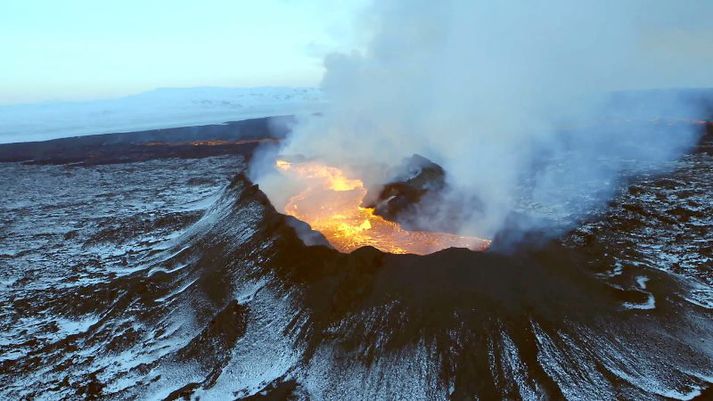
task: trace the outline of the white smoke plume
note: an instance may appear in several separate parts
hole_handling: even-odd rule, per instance
[[[546,1],[392,0],[375,2],[360,25],[370,39],[364,49],[348,54],[332,54],[326,58],[322,88],[331,104],[322,116],[299,122],[281,153],[302,155],[339,166],[393,166],[416,152],[445,167],[450,190],[444,200],[421,207],[421,226],[436,225],[450,202],[473,206],[460,217],[455,231],[492,237],[502,230],[514,213],[529,213],[544,225],[570,222],[608,199],[623,171],[645,167],[659,168],[678,157],[697,140],[696,130],[683,123],[675,129],[660,130],[662,124],[637,125],[620,119],[665,118],[695,118],[697,110],[660,93],[641,93],[648,103],[631,100],[626,105],[636,104],[645,111],[637,114],[610,100],[612,91],[713,86],[713,21],[713,5],[707,2],[648,0]],[[271,185],[265,175],[256,178],[272,199],[285,197],[284,189]],[[378,180],[365,169],[360,173],[371,181]]]

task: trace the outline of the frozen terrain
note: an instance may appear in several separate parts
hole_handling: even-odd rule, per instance
[[[0,106],[0,143],[38,141],[64,137],[117,132],[124,132],[209,124],[279,115],[296,115],[321,111],[324,101],[321,90],[313,88],[289,88],[275,87],[253,88],[173,88],[159,89],[127,97],[105,100],[81,102],[57,102]]]
[[[713,160],[710,137],[706,145],[673,164],[665,175],[642,175],[619,188],[609,207],[553,241],[507,254],[450,249],[426,256],[385,254],[368,247],[345,255],[323,246],[304,246],[287,219],[273,208],[265,195],[242,174],[246,166],[242,156],[228,155],[198,159],[171,158],[138,162],[83,166],[0,163],[0,187],[5,188],[0,206],[0,394],[0,399],[73,400],[78,399],[147,400],[260,400],[471,400],[475,399],[662,400],[710,399],[713,379]]]

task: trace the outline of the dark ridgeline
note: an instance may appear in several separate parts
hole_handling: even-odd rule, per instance
[[[138,270],[103,283],[74,287],[44,300],[42,308],[60,316],[101,315],[87,331],[29,352],[26,356],[0,363],[0,370],[33,382],[24,395],[36,395],[44,388],[68,387],[83,397],[141,398],[150,395],[174,401],[213,390],[236,399],[378,399],[538,399],[665,399],[661,393],[677,391],[684,395],[707,387],[704,379],[713,369],[713,322],[710,311],[687,302],[687,283],[661,271],[630,266],[616,273],[614,257],[629,249],[614,238],[633,217],[643,224],[653,216],[606,217],[598,232],[571,233],[563,243],[556,239],[536,248],[525,247],[511,254],[450,249],[426,256],[385,254],[369,246],[346,255],[324,246],[305,246],[286,217],[276,212],[263,192],[240,173],[206,212],[173,245],[128,268]],[[114,377],[92,371],[92,355],[110,356],[128,352],[149,352],[141,364]],[[40,376],[37,368],[62,363],[61,369]],[[175,317],[190,312],[193,321],[175,326]],[[262,378],[256,388],[248,384],[253,376]],[[117,391],[116,379],[129,385]],[[90,356],[79,351],[92,349]]]
[[[713,193],[712,124],[706,123],[707,132],[682,167],[665,177],[646,177],[631,184],[598,219],[587,222],[558,238],[521,246],[507,253],[449,249],[427,256],[385,254],[369,246],[345,255],[323,245],[306,246],[295,231],[310,229],[277,212],[263,192],[242,174],[236,175],[204,212],[164,224],[181,226],[180,235],[166,243],[149,241],[144,250],[128,249],[119,269],[111,271],[109,279],[96,279],[80,271],[76,284],[14,292],[10,299],[13,325],[34,317],[36,326],[53,325],[56,317],[72,321],[94,316],[93,324],[64,338],[34,339],[0,348],[14,356],[0,359],[0,398],[23,399],[50,393],[55,399],[194,399],[416,399],[479,400],[502,399],[611,399],[660,400],[710,397],[713,359],[713,315],[704,294],[710,294],[713,233]],[[280,139],[286,131],[273,132],[266,118],[225,125],[70,138],[40,143],[0,145],[1,157],[33,163],[105,164],[170,157],[199,157],[200,152],[248,152],[263,138]],[[423,182],[407,178],[386,189],[405,199],[420,199]],[[85,249],[97,245],[76,233],[64,237],[62,245]],[[0,254],[0,262],[12,264],[35,251]],[[233,148],[193,145],[191,141],[231,141]],[[666,268],[655,257],[664,249],[674,262]],[[111,231],[101,234],[102,247],[117,241]],[[108,270],[104,259],[96,259],[96,271]],[[32,283],[33,277],[23,277],[17,286]],[[116,182],[117,196],[121,197],[121,182]],[[133,225],[149,224],[142,217]],[[648,251],[641,244],[654,244]]]
[[[69,164],[94,165],[131,162],[173,157],[182,158],[196,158],[228,154],[239,154],[247,157],[262,143],[281,140],[285,137],[293,120],[290,115],[280,117],[260,118],[209,125],[160,129],[132,132],[71,137],[38,142],[0,144],[0,162],[22,162],[34,164]]]
[[[239,154],[248,158],[261,143],[283,140],[288,134],[295,122],[294,116],[275,116],[207,125],[71,137],[44,141],[0,144],[0,162],[20,162],[32,164],[69,164],[94,165],[131,162],[165,158],[196,158],[228,154]],[[613,125],[618,129],[654,129],[669,135],[677,126],[683,128],[692,124],[700,125],[705,133],[698,145],[698,151],[711,151],[713,132],[713,90],[706,89],[696,90],[681,90],[631,91],[612,93],[602,112],[603,118],[600,122]],[[378,213],[388,218],[394,218],[403,208],[399,201],[403,199],[412,200],[423,196],[422,187],[414,191],[408,187],[416,188],[423,183],[395,182],[392,188],[386,188],[384,194],[371,194],[371,202],[376,202],[375,195],[385,195],[390,190],[399,195],[397,201],[377,207]],[[437,176],[444,173],[426,168],[424,172]],[[707,120],[695,120],[692,115],[707,116]],[[418,158],[414,158],[408,162],[419,163]]]

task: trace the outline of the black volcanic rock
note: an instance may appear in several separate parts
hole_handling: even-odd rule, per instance
[[[62,138],[39,142],[0,144],[0,162],[22,162],[34,164],[66,164],[97,165],[132,162],[164,158],[197,158],[229,154],[239,154],[248,159],[259,145],[270,141],[277,142],[286,136],[294,117],[288,116],[252,119],[209,125],[159,129],[133,132],[92,135]]]
[[[292,216],[286,215],[285,220],[288,225],[293,228],[304,244],[310,246],[318,245],[332,248],[331,244],[327,240],[322,233],[313,230],[310,225]]]
[[[364,206],[374,208],[375,214],[391,221],[397,222],[407,229],[416,230],[451,232],[458,227],[460,223],[478,213],[482,213],[482,203],[477,196],[471,195],[465,197],[462,193],[458,196],[452,196],[446,183],[446,171],[439,165],[422,156],[414,154],[395,168],[392,174],[393,178],[384,185],[378,188],[378,192],[372,189],[365,197]]]
[[[571,234],[571,241],[550,240],[531,248],[525,242],[509,253],[449,249],[426,256],[386,254],[368,246],[346,255],[322,245],[305,245],[290,219],[276,211],[260,188],[239,173],[217,195],[202,216],[169,241],[151,245],[146,252],[135,256],[135,248],[125,248],[129,266],[118,268],[103,259],[74,285],[39,286],[20,291],[15,283],[8,304],[7,331],[20,324],[26,330],[55,321],[51,335],[37,334],[32,342],[0,344],[0,396],[10,399],[36,398],[77,399],[78,391],[65,391],[63,383],[80,383],[82,395],[108,399],[323,399],[327,400],[416,399],[456,400],[523,399],[667,399],[666,394],[704,394],[713,364],[711,310],[693,302],[697,282],[650,267],[650,254],[630,256],[636,245],[654,236],[659,240],[678,228],[651,218],[670,206],[653,207],[648,216],[627,208],[616,213],[649,228],[627,238],[623,219],[608,215],[594,230]],[[701,253],[693,248],[708,233],[691,231],[702,224],[700,215],[691,214],[688,221],[677,221],[688,247],[681,253],[689,259]],[[663,202],[651,193],[682,190],[687,181],[677,178],[675,187],[645,183],[624,203]],[[69,324],[90,316],[89,322],[62,339]],[[683,195],[693,198],[711,196],[705,188]],[[8,253],[1,261],[17,262],[23,257]],[[92,276],[115,268],[115,277]],[[115,244],[124,239],[108,236],[105,243]],[[701,265],[698,271],[709,274],[711,268]]]
[[[444,189],[445,185],[445,172],[442,167],[422,156],[416,154],[404,160],[396,169],[396,175],[392,180],[379,189],[378,195],[367,194],[366,199],[372,199],[364,203],[366,207],[374,208],[376,214],[393,221],[399,221],[401,216],[418,203],[428,194],[435,194]]]

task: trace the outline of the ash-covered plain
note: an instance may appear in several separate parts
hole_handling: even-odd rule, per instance
[[[387,254],[366,246],[347,255],[325,246],[304,246],[290,220],[275,209],[261,190],[246,178],[246,153],[228,149],[202,158],[159,152],[156,159],[142,151],[140,161],[104,164],[95,156],[89,164],[61,164],[0,163],[0,305],[0,399],[73,400],[77,399],[324,400],[481,400],[504,399],[633,400],[706,399],[712,396],[713,366],[713,147],[710,130],[696,149],[671,165],[667,174],[641,174],[620,187],[610,205],[556,239],[499,253],[496,242],[488,253],[451,248],[426,256]]]

